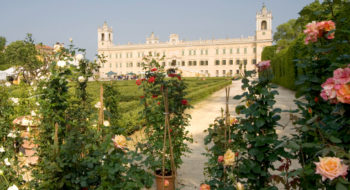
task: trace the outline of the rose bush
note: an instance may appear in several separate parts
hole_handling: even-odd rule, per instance
[[[86,90],[88,78],[93,77],[93,72],[98,69],[98,63],[89,61],[80,56],[75,56],[77,52],[83,51],[70,45],[69,48],[61,47],[55,55],[55,59],[50,66],[50,74],[48,79],[40,82],[38,90],[38,100],[41,106],[39,112],[42,121],[39,127],[39,134],[34,141],[38,144],[37,152],[39,160],[33,171],[33,178],[30,185],[32,189],[106,189],[110,188],[115,189],[140,189],[146,186],[149,187],[152,183],[150,175],[143,170],[136,162],[142,157],[133,151],[129,151],[126,146],[126,138],[119,133],[116,118],[118,117],[117,106],[118,101],[114,97],[105,99],[104,105],[106,116],[102,126],[96,127],[97,122],[96,120],[97,110],[93,109],[91,101]],[[115,87],[106,85],[106,93],[108,96],[116,91]]]
[[[138,146],[146,157],[144,162],[147,167],[154,171],[160,170],[162,169],[163,141],[165,117],[166,117],[164,103],[164,98],[163,94],[166,89],[168,94],[169,114],[169,120],[173,149],[175,167],[178,168],[183,162],[181,157],[191,151],[186,143],[187,142],[192,142],[192,139],[189,135],[188,131],[185,129],[188,124],[190,116],[189,114],[184,113],[185,109],[191,108],[187,99],[184,98],[186,94],[186,84],[182,81],[180,77],[172,77],[168,78],[163,66],[160,66],[156,57],[149,56],[145,58],[146,63],[144,68],[145,72],[145,78],[141,79],[140,89],[145,93],[140,100],[140,101],[144,108],[140,114],[145,126],[146,140],[145,142],[141,142]],[[165,168],[168,173],[171,169],[170,152],[170,145],[168,139],[165,144],[166,148],[165,156],[166,156]],[[168,76],[169,76],[175,73],[169,73]]]
[[[319,12],[316,14],[315,9],[313,10],[311,6],[305,7],[301,12],[301,17],[296,21],[306,26],[305,35],[304,35],[295,40],[294,47],[299,58],[295,60],[298,73],[298,78],[296,82],[297,90],[296,96],[301,98],[296,101],[300,118],[295,119],[295,128],[297,132],[290,141],[283,143],[285,147],[291,150],[294,158],[299,160],[301,167],[292,173],[298,180],[298,186],[302,189],[349,189],[349,176],[340,177],[334,174],[345,174],[345,167],[349,162],[350,139],[348,138],[349,130],[348,126],[350,109],[348,102],[349,62],[350,48],[348,34],[350,23],[348,16],[350,9],[350,3],[346,1],[325,1],[321,3],[317,2],[313,3]],[[342,165],[339,160],[343,160]],[[319,158],[327,158],[319,160]],[[327,157],[333,157],[329,159]]]

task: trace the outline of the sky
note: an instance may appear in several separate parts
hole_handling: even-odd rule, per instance
[[[167,41],[171,33],[179,34],[180,39],[187,40],[234,38],[254,36],[256,26],[255,21],[256,12],[260,10],[263,4],[272,12],[273,18],[272,24],[274,32],[277,26],[293,18],[297,18],[299,10],[314,0],[30,0],[2,0],[0,8],[0,36],[7,38],[7,44],[17,40],[23,40],[28,32],[33,35],[35,42],[52,46],[58,41],[69,45],[69,38],[73,39],[74,45],[87,51],[86,58],[93,59],[97,52],[97,28],[103,25],[104,21],[113,28],[114,38],[114,44],[141,43],[145,43],[145,39],[153,32],[159,37],[160,41]]]

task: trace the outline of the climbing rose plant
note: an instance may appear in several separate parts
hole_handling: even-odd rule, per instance
[[[144,95],[140,97],[140,103],[145,107],[141,113],[140,118],[144,121],[146,137],[145,142],[141,142],[138,147],[140,148],[145,156],[144,164],[149,168],[155,172],[162,169],[162,160],[164,140],[163,140],[165,120],[164,93],[166,89],[168,94],[170,134],[171,134],[175,166],[178,169],[183,162],[182,157],[183,156],[191,151],[190,150],[186,142],[193,142],[186,128],[189,124],[190,115],[185,113],[185,110],[191,108],[189,101],[185,98],[187,85],[181,79],[181,75],[175,73],[175,70],[171,70],[165,71],[163,66],[159,65],[160,58],[149,56],[144,58],[146,63],[144,68],[145,72],[145,77],[136,81],[136,85],[144,92]],[[170,152],[170,145],[168,139],[165,144],[166,148],[165,156],[166,156],[165,168],[168,173],[171,169]]]

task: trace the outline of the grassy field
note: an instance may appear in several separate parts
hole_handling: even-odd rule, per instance
[[[118,84],[120,95],[120,112],[122,113],[121,117],[123,122],[123,126],[128,126],[126,129],[129,134],[136,130],[140,129],[140,123],[138,117],[138,113],[141,111],[142,107],[140,104],[140,96],[142,96],[142,91],[138,89],[138,87],[133,79],[129,81],[112,81]],[[186,97],[192,105],[206,98],[216,91],[217,91],[230,84],[231,84],[231,80],[226,78],[206,78],[206,80],[203,80],[195,78],[183,78],[188,87],[187,92],[188,93]],[[90,82],[87,89],[89,93],[94,100],[94,104],[98,102],[99,96],[99,90],[100,82]],[[109,81],[104,83],[110,83]]]

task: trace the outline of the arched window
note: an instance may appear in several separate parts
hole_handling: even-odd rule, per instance
[[[111,41],[111,34],[109,34],[109,41]]]
[[[267,30],[267,22],[265,20],[261,22],[261,30]]]
[[[102,33],[101,36],[101,41],[104,41],[104,33]]]

